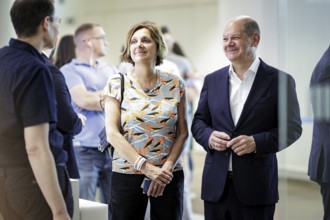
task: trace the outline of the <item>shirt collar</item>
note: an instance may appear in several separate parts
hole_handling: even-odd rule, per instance
[[[15,48],[26,51],[28,53],[29,53],[38,58],[42,61],[44,62],[44,60],[41,54],[33,46],[26,42],[12,38],[11,38],[9,42],[9,46],[13,48]]]
[[[79,66],[85,66],[90,67],[92,66],[88,64],[80,61],[75,58],[73,59],[72,60],[73,64]]]
[[[256,57],[253,62],[250,66],[249,68],[244,75],[244,79],[247,75],[246,73],[250,73],[249,72],[255,75],[256,74],[260,64],[260,60],[259,57]],[[232,64],[230,64],[229,69],[229,76],[232,77],[235,75],[236,75],[233,68]]]
[[[96,66],[98,67],[95,67],[91,65],[84,62],[80,61],[75,58],[72,59],[73,64],[79,66],[83,66],[97,68],[101,66],[101,63],[98,61],[94,61],[96,62]]]
[[[256,57],[255,59],[249,68],[249,70],[253,72],[255,74],[256,74],[260,64],[260,60],[259,57]]]

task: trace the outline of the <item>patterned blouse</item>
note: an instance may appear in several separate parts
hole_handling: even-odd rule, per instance
[[[157,70],[157,83],[154,89],[150,90],[149,92],[145,92],[137,87],[135,83],[124,73],[124,98],[121,107],[121,124],[123,129],[124,137],[139,154],[147,159],[149,163],[161,167],[165,162],[175,140],[176,134],[176,126],[178,115],[178,106],[185,92],[183,80],[178,76]],[[103,92],[103,96],[109,96],[121,101],[121,82],[119,73],[110,77]],[[133,164],[129,162],[115,151],[113,157],[113,172],[129,174],[142,174],[133,169]],[[174,171],[183,170],[179,161],[175,167]]]

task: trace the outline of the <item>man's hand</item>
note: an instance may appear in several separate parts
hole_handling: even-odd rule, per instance
[[[256,151],[256,144],[254,139],[253,136],[251,136],[241,135],[231,140],[227,143],[227,147],[232,149],[234,153],[235,153],[239,156],[243,156],[242,155],[251,153]]]
[[[223,151],[227,150],[227,145],[230,139],[230,136],[224,132],[214,131],[211,135],[209,139],[209,144],[210,148],[219,151]]]

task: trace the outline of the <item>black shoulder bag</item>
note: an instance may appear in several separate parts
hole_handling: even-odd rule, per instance
[[[110,157],[112,158],[114,150],[113,146],[109,143],[107,141],[106,131],[105,126],[101,131],[98,136],[99,136],[100,140],[100,145],[99,143],[98,149],[99,151],[104,152],[106,150],[108,150]],[[119,73],[121,78],[121,100],[120,104],[121,106],[124,96],[124,77],[122,73]]]

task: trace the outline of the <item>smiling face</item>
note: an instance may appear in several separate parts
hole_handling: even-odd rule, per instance
[[[228,59],[233,63],[252,63],[255,58],[256,54],[256,49],[259,42],[260,37],[257,33],[251,34],[253,35],[248,35],[244,27],[245,21],[244,19],[236,19],[238,20],[233,20],[227,23],[224,29],[223,36],[223,49]]]
[[[150,33],[148,29],[144,28],[140,29],[138,29],[132,36],[131,40],[130,41],[130,53],[131,57],[135,64],[135,65],[142,62],[143,63],[147,63],[145,62],[155,65],[157,56],[157,47],[156,43],[152,38]]]

